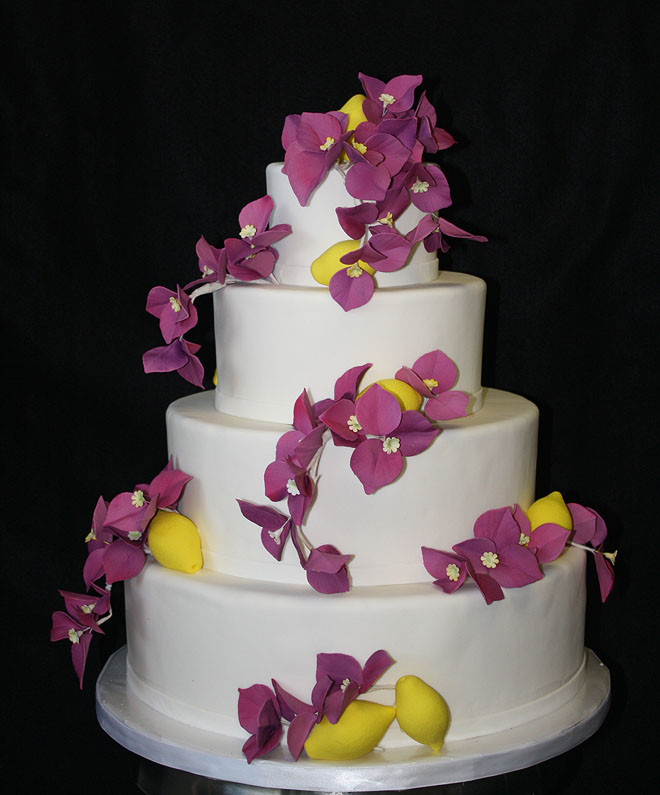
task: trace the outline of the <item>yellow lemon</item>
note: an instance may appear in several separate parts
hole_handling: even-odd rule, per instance
[[[149,524],[148,543],[154,558],[162,565],[168,568],[192,574],[200,569],[203,564],[200,538],[195,524],[188,518],[178,513],[159,509]]]
[[[305,751],[310,758],[328,760],[349,760],[361,757],[373,749],[380,741],[395,717],[395,711],[393,707],[381,705],[370,701],[358,699],[349,704],[336,724],[331,724],[325,715],[312,731],[304,744]]]
[[[214,372],[213,378],[213,382],[214,386],[217,386],[218,382],[217,373],[217,367]]]
[[[334,244],[316,259],[313,262],[311,266],[311,272],[314,279],[322,285],[328,286],[333,275],[340,270],[350,267],[340,261],[340,258],[346,254],[360,247],[360,240],[345,240]],[[358,263],[362,269],[373,275],[375,271],[367,264],[360,260]]]
[[[395,703],[397,720],[402,730],[415,741],[429,746],[435,751],[441,750],[450,720],[449,708],[441,695],[417,676],[408,675],[402,677],[397,681],[395,689],[396,697]]]
[[[347,127],[346,128],[348,131],[353,130],[361,123],[367,120],[363,112],[362,105],[366,97],[362,94],[356,94],[349,99],[339,110],[348,115]]]
[[[421,406],[423,400],[421,395],[411,386],[405,382],[394,378],[390,379],[385,379],[374,382],[396,397],[402,410],[418,410]],[[358,394],[358,398],[362,396],[373,384],[370,384]]]
[[[560,492],[554,491],[548,495],[535,501],[529,508],[526,513],[530,521],[532,531],[542,524],[549,523],[557,524],[566,529],[571,530],[573,526],[571,514]]]

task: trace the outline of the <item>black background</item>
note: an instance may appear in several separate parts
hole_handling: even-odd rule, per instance
[[[603,607],[590,576],[587,642],[611,669],[612,708],[603,728],[583,746],[540,769],[546,792],[632,791],[655,776],[658,735],[657,504],[658,282],[658,129],[651,126],[659,95],[656,3],[623,2],[400,2],[352,2],[220,5],[212,2],[6,2],[1,5],[2,237],[6,420],[2,581],[10,586],[4,601],[6,771],[18,772],[20,792],[133,793],[138,759],[105,736],[94,719],[94,681],[105,659],[122,643],[121,607],[91,648],[84,691],[78,691],[66,643],[49,644],[50,612],[61,608],[57,589],[82,590],[83,543],[98,494],[110,497],[152,477],[166,462],[164,412],[170,401],[193,390],[177,376],[143,375],[140,354],[161,342],[156,321],[143,311],[149,287],[183,283],[197,274],[194,246],[201,233],[216,246],[234,233],[238,209],[265,192],[263,167],[282,156],[280,133],[285,114],[335,109],[360,88],[358,71],[387,80],[397,73],[421,74],[440,121],[460,142],[440,158],[452,189],[451,221],[489,237],[489,244],[457,242],[442,266],[478,275],[488,282],[483,383],[523,394],[540,405],[541,421],[537,493],[560,489],[565,497],[597,508],[609,523],[611,548],[619,548],[615,591]],[[201,323],[195,334],[209,375],[213,370],[211,301],[200,301]]]

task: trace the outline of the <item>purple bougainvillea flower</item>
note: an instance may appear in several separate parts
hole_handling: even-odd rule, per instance
[[[198,259],[198,265],[202,275],[201,278],[186,285],[186,289],[196,284],[204,282],[217,282],[224,285],[226,278],[226,253],[223,249],[219,249],[209,244],[202,235],[196,245],[196,252]]]
[[[418,128],[417,135],[420,142],[428,153],[433,153],[450,147],[455,143],[455,139],[446,131],[436,126],[437,120],[436,110],[426,97],[426,92],[423,91],[418,102],[416,113],[418,121]]]
[[[434,584],[448,594],[454,593],[464,583],[467,573],[466,560],[458,555],[426,547],[422,547],[423,562],[426,569],[435,579]]]
[[[360,73],[359,77],[367,98],[363,104],[363,110],[369,121],[378,121],[383,115],[402,113],[411,109],[414,101],[414,90],[422,81],[422,75],[401,75],[393,78],[386,83],[378,79]]]
[[[437,218],[437,225],[435,230],[424,239],[424,245],[426,250],[430,252],[440,249],[444,254],[451,248],[445,237],[469,239],[478,242],[487,242],[487,238],[480,235],[473,235],[442,218]]]
[[[418,411],[406,411],[402,412],[397,399],[378,384],[372,384],[358,400],[356,406],[356,415],[357,421],[366,434],[372,437],[361,442],[354,451],[351,457],[351,468],[362,484],[367,494],[375,492],[378,488],[392,482],[401,472],[404,457],[416,455],[427,448],[440,431],[432,426],[430,422]]]
[[[180,337],[196,325],[198,318],[197,311],[189,296],[177,284],[177,290],[174,292],[162,286],[155,287],[150,290],[147,298],[146,311],[150,314],[158,318],[162,335],[166,343],[170,343],[176,338]]]
[[[450,206],[452,202],[448,183],[445,176],[437,165],[417,163],[409,172],[406,186],[410,192],[410,199],[413,205],[424,212],[431,213]]]
[[[275,204],[269,194],[260,198],[249,203],[239,212],[240,238],[253,247],[267,247],[280,240],[292,231],[289,224],[279,224],[268,229],[269,219]]]
[[[329,284],[329,290],[332,297],[346,312],[364,305],[371,299],[375,289],[375,285],[371,274],[356,262],[356,263],[338,271],[331,277]]]
[[[500,588],[520,587],[543,578],[535,555],[520,543],[520,529],[509,507],[487,511],[478,518],[474,527],[475,538],[457,544],[452,547],[457,554],[466,559],[469,572],[482,591],[487,602],[490,594],[483,589],[489,587],[484,584],[484,578],[492,579]]]
[[[601,600],[604,604],[611,591],[614,583],[614,570],[612,565],[606,556],[601,545],[594,553],[594,558],[599,585]]]
[[[379,201],[384,199],[389,188],[392,177],[399,173],[410,157],[410,150],[397,138],[380,130],[376,126],[369,123],[359,124],[354,132],[351,143],[343,144],[351,164],[346,176],[346,189],[350,195],[363,201],[374,200]]]
[[[199,344],[187,342],[184,338],[173,340],[169,345],[151,349],[143,355],[143,368],[146,373],[155,372],[177,372],[186,380],[198,387],[203,387],[203,366],[195,354],[202,348]]]
[[[395,229],[387,224],[382,224],[369,227],[371,236],[368,242],[362,249],[360,258],[376,270],[383,272],[392,272],[400,269],[406,264],[411,252],[413,243]],[[345,254],[341,259],[342,262],[347,262],[350,256]]]
[[[530,521],[520,505],[516,504],[513,509],[513,516],[520,530],[520,538],[519,543],[533,553],[541,564],[548,563],[556,559],[563,551],[571,531],[553,523],[546,523],[538,526],[532,532]]]
[[[573,520],[573,536],[570,542],[579,545],[589,544],[593,549],[594,559],[602,603],[606,600],[612,590],[614,579],[614,570],[612,564],[616,557],[616,553],[606,553],[603,549],[603,543],[607,536],[607,528],[605,522],[598,512],[593,509],[574,503],[568,503],[568,507]]]
[[[322,716],[316,712],[313,705],[305,703],[288,693],[273,678],[272,683],[279,705],[282,717],[290,723],[287,732],[287,745],[295,761],[300,757],[306,740],[315,724],[319,722]]]
[[[356,659],[346,654],[332,654],[322,653],[317,655],[316,684],[312,694],[312,702],[320,714],[324,714],[331,723],[336,723],[349,703],[360,695],[366,693],[394,661],[386,651],[381,649],[373,653],[362,668]]]
[[[238,711],[239,724],[252,736],[245,742],[242,749],[248,763],[274,749],[279,743],[283,732],[279,705],[276,697],[272,690],[265,685],[257,684],[245,689],[239,688]]]
[[[306,572],[307,579],[310,585],[318,592],[326,594],[347,592],[350,588],[347,566],[353,555],[342,555],[333,545],[322,545],[316,548],[312,549],[307,560],[303,566]]]
[[[378,207],[372,203],[360,203],[352,207],[341,208],[336,208],[336,214],[339,222],[342,228],[349,237],[356,240],[361,238],[364,234],[367,226],[376,222],[378,218]]]
[[[261,529],[261,542],[268,552],[277,560],[281,560],[284,547],[291,531],[291,519],[285,515],[268,506],[257,506],[245,501],[237,500],[241,512],[248,520],[258,525]]]
[[[60,590],[59,594],[63,597],[66,611],[57,611],[52,614],[52,624],[50,640],[55,641],[66,639],[71,642],[71,649],[72,661],[81,689],[87,657],[93,633],[104,634],[98,623],[100,617],[108,612],[110,604],[110,593],[97,587],[97,595],[89,594],[79,594]]]
[[[469,395],[461,391],[451,389],[457,380],[458,372],[456,366],[452,360],[440,350],[435,350],[423,355],[417,359],[411,368],[403,367],[396,373],[395,378],[409,384],[424,397],[428,399],[424,409],[425,415],[434,420],[447,420],[465,416],[469,399]]]
[[[365,438],[364,432],[357,419],[355,402],[347,397],[332,402],[327,410],[321,415],[321,419],[330,430],[335,446],[345,446],[354,447]]]
[[[350,134],[346,132],[347,114],[333,111],[328,113],[304,113],[300,115],[291,115],[286,118],[282,136],[282,143],[286,151],[283,171],[288,177],[293,191],[302,206],[306,205],[310,195],[319,184],[342,152],[343,143]]]

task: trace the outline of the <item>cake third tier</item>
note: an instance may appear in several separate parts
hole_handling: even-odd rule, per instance
[[[367,496],[349,466],[350,449],[327,444],[320,459],[316,495],[303,529],[312,545],[331,544],[343,554],[353,555],[349,568],[354,586],[422,582],[430,579],[422,564],[421,546],[450,550],[452,545],[471,537],[476,518],[487,510],[517,503],[526,509],[534,498],[538,411],[533,404],[520,396],[487,388],[482,410],[473,415],[438,424],[443,429],[424,453],[406,459],[404,471],[396,481]],[[259,528],[243,517],[236,499],[279,508],[264,496],[264,470],[274,458],[277,440],[287,430],[287,426],[237,418],[215,411],[211,393],[203,393],[178,400],[167,410],[168,447],[176,466],[192,476],[180,504],[180,510],[194,521],[202,538],[204,567],[237,577],[292,583],[306,583],[292,544],[286,546],[281,562],[276,562],[261,545]]]

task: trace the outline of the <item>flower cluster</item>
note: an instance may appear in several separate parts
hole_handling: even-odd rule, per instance
[[[185,340],[184,335],[196,326],[198,318],[194,302],[198,295],[214,291],[233,281],[247,282],[271,278],[278,253],[272,245],[290,232],[290,226],[283,223],[268,229],[269,219],[273,209],[273,200],[267,195],[246,205],[239,214],[238,223],[240,230],[239,237],[225,239],[223,248],[217,249],[201,237],[196,246],[201,276],[183,287],[177,286],[175,291],[159,286],[152,288],[148,295],[146,309],[148,313],[158,318],[161,332],[166,345],[149,350],[143,356],[144,372],[178,372],[183,378],[197,386],[202,386],[203,368],[197,354],[201,346]]]
[[[423,161],[423,156],[448,148],[455,142],[451,135],[437,126],[437,114],[423,91],[415,106],[415,90],[423,80],[421,76],[401,75],[386,82],[360,74],[364,94],[355,95],[341,110],[324,113],[305,113],[286,116],[281,142],[286,150],[284,168],[296,197],[303,206],[331,168],[337,168],[344,177],[347,191],[360,204],[335,209],[339,223],[350,239],[361,240],[361,245],[340,258],[341,266],[328,282],[331,295],[347,311],[367,303],[374,291],[373,271],[390,272],[398,270],[406,264],[414,247],[422,241],[427,251],[448,251],[447,237],[466,238],[482,242],[487,238],[471,234],[440,217],[439,212],[452,204],[447,178],[437,165]],[[395,228],[396,221],[411,204],[424,214],[417,225],[404,233]]]
[[[567,544],[581,547],[594,553],[603,603],[611,591],[614,576],[612,564],[617,553],[603,553],[602,544],[607,534],[605,523],[594,510],[571,502],[566,507],[570,515],[572,528],[549,521],[532,528],[530,520],[520,505],[490,510],[478,517],[474,526],[474,538],[453,545],[451,552],[422,547],[422,555],[425,568],[435,579],[434,584],[447,594],[455,593],[470,575],[488,604],[505,598],[502,589],[521,587],[543,578],[542,565],[558,558]],[[592,548],[584,547],[585,542],[591,544]]]
[[[275,680],[271,680],[273,689],[264,684],[256,684],[244,689],[239,688],[238,715],[240,725],[251,735],[242,748],[248,763],[277,747],[283,734],[283,720],[288,723],[287,744],[293,758],[297,761],[312,730],[325,716],[330,723],[336,724],[349,704],[372,687],[375,682],[394,662],[386,651],[380,649],[371,655],[363,668],[354,657],[344,654],[317,654],[316,681],[310,697],[311,704],[301,701],[283,689]]]
[[[88,592],[83,594],[59,590],[64,600],[65,611],[55,611],[52,616],[51,641],[67,639],[71,642],[72,661],[81,689],[86,660],[93,632],[102,634],[101,624],[112,616],[110,601],[112,584],[138,575],[143,568],[148,552],[148,526],[158,510],[175,510],[184,487],[191,477],[181,471],[173,469],[172,460],[150,483],[136,485],[133,491],[120,493],[109,502],[99,497],[93,514],[91,528],[86,538],[88,554],[83,569],[83,579]]]
[[[324,445],[330,437],[335,445],[352,448],[350,467],[368,495],[394,481],[402,471],[404,458],[422,453],[441,431],[429,420],[449,419],[466,415],[469,395],[451,388],[457,380],[457,367],[442,351],[436,350],[419,357],[410,369],[403,366],[387,384],[387,389],[377,382],[358,393],[360,381],[371,365],[367,364],[350,368],[335,383],[333,398],[324,399],[312,404],[306,391],[302,392],[294,405],[292,429],[281,436],[276,446],[275,459],[264,471],[265,494],[273,502],[287,501],[287,514],[266,506],[258,506],[242,500],[237,501],[244,516],[261,528],[261,541],[267,551],[279,561],[287,541],[290,537],[310,585],[321,593],[347,592],[350,586],[347,566],[352,556],[340,553],[334,546],[327,544],[313,547],[302,532],[302,525],[315,491],[314,474]],[[395,395],[402,388],[408,403]]]

